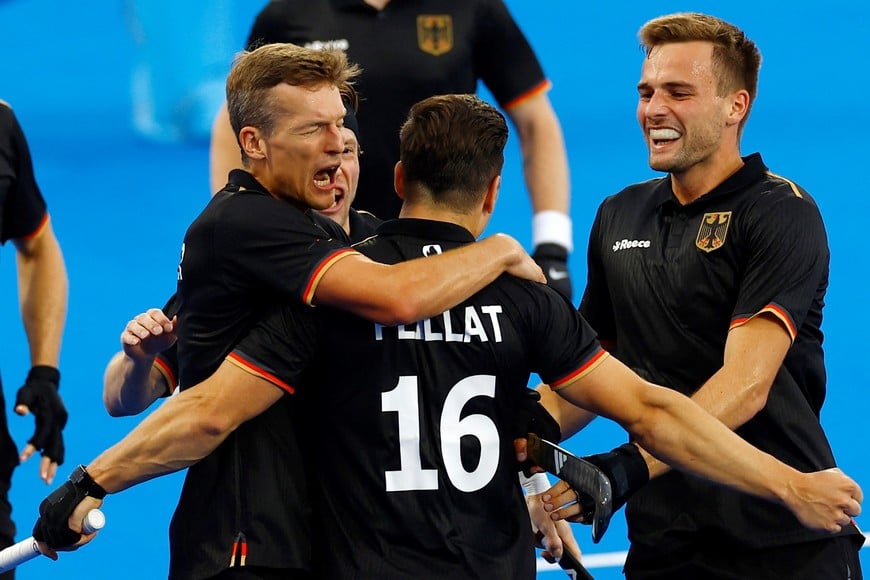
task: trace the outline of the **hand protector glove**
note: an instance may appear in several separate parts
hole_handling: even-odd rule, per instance
[[[547,284],[561,294],[571,302],[573,293],[572,284],[567,265],[568,251],[565,247],[554,243],[541,243],[535,247],[532,257],[535,261],[542,269],[547,279]]]
[[[28,443],[60,466],[64,461],[65,452],[62,431],[67,422],[68,414],[58,392],[60,375],[58,369],[50,366],[33,366],[29,372],[23,386],[18,390],[15,405],[26,405],[35,418],[35,429],[34,434]]]
[[[42,501],[39,507],[40,516],[34,526],[32,534],[35,540],[46,542],[52,549],[58,549],[73,545],[80,540],[81,535],[69,528],[69,519],[78,504],[89,494],[68,480]]]
[[[614,513],[626,503],[629,498],[649,480],[649,469],[637,446],[629,442],[606,453],[597,454],[583,457],[583,459],[597,466],[609,479],[611,483],[612,499],[612,509]]]
[[[556,443],[561,442],[561,431],[558,423],[540,403],[540,395],[537,391],[530,389],[526,389],[516,398],[516,414],[514,432],[514,437],[518,439],[525,439],[529,433],[534,433],[543,439]],[[527,478],[532,476],[530,469],[533,464],[529,459],[518,466]]]

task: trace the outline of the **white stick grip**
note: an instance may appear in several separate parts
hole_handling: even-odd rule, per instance
[[[19,542],[0,551],[0,573],[13,569],[22,564],[36,557],[41,554],[38,548],[37,541],[31,536]],[[82,523],[82,532],[85,534],[91,534],[103,528],[105,524],[105,516],[99,509],[95,509],[88,512]]]
[[[103,528],[106,521],[105,517],[102,511],[98,509],[93,509],[87,513],[82,523],[82,532],[85,534],[91,534]]]

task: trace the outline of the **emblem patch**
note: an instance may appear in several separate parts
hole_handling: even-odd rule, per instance
[[[731,219],[732,211],[725,212],[707,213],[703,215],[696,241],[696,247],[703,251],[708,253],[720,248],[724,245],[728,229]]]
[[[417,30],[418,46],[422,51],[434,56],[438,56],[448,52],[453,49],[453,34],[452,17],[449,15],[419,15],[417,18]]]

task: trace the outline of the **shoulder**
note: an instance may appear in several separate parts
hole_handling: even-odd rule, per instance
[[[747,191],[744,201],[747,212],[766,219],[772,215],[781,215],[784,220],[795,220],[803,216],[810,219],[820,219],[820,211],[814,198],[802,187],[791,179],[766,170],[755,185]]]
[[[360,210],[356,210],[351,208],[349,216],[350,232],[351,242],[356,243],[361,242],[374,235],[378,226],[383,222],[368,211]]]
[[[261,236],[273,231],[285,231],[289,229],[299,228],[299,224],[311,223],[303,212],[288,203],[256,191],[236,191],[222,190],[214,196],[196,220],[201,227],[210,224],[220,227],[221,231],[228,232],[237,231],[244,232],[255,231]]]
[[[492,287],[509,299],[513,305],[521,309],[538,313],[575,311],[576,309],[567,298],[546,284],[531,281],[504,274],[493,283]]]
[[[6,130],[8,127],[17,125],[17,120],[11,105],[7,102],[0,99],[0,129]]]
[[[618,192],[607,196],[601,203],[599,207],[599,212],[612,211],[622,211],[626,209],[635,208],[643,204],[649,203],[656,195],[662,187],[668,187],[666,181],[668,177],[660,177],[644,181],[631,184],[627,186]]]
[[[776,199],[787,199],[800,200],[815,205],[815,201],[806,190],[794,181],[784,176],[772,172],[768,170],[764,175],[763,179],[764,187],[764,193]]]

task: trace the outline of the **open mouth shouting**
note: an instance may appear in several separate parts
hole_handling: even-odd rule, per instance
[[[337,164],[320,170],[314,175],[313,182],[316,188],[322,191],[329,191],[335,186],[337,173],[341,165]]]

